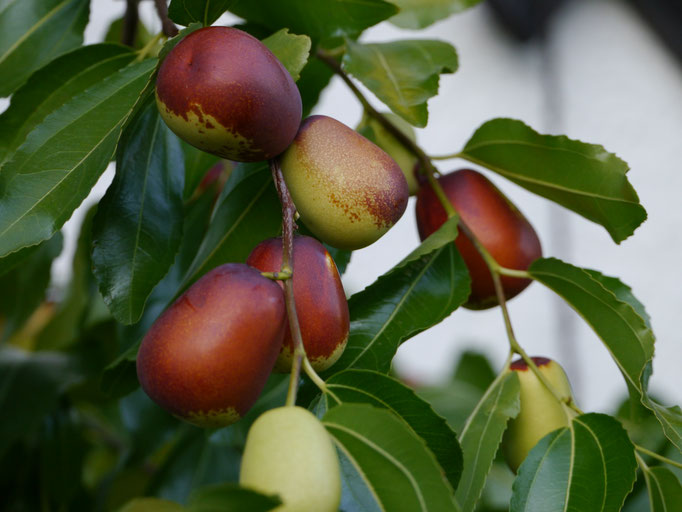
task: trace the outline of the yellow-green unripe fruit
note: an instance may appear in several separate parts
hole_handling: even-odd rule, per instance
[[[405,210],[409,196],[407,183],[401,169],[393,159],[375,144],[342,123],[326,116],[311,116],[303,121],[293,142],[281,157],[282,172],[294,203],[303,222],[317,238],[337,248],[355,250],[372,244],[390,229],[400,218]]]
[[[309,411],[300,407],[287,406],[269,410],[255,421],[249,430],[243,455],[240,473],[240,484],[265,494],[278,494],[283,504],[273,512],[337,512],[341,496],[341,483],[338,457],[329,435],[317,418]]]
[[[419,189],[419,185],[416,174],[418,160],[414,153],[408,149],[400,142],[380,123],[374,118],[365,114],[357,128],[358,132],[373,142],[391,156],[400,167],[406,179],[410,196],[415,195]],[[413,142],[416,142],[416,136],[413,127],[401,117],[391,113],[382,114],[407,137]]]
[[[522,359],[512,362],[511,369],[517,373],[520,385],[520,411],[516,418],[510,420],[508,427],[503,439],[502,446],[503,455],[512,471],[516,472],[525,458],[538,441],[551,432],[559,428],[567,426],[575,413],[562,405],[540,381]],[[532,360],[562,398],[572,396],[570,384],[564,371],[558,363],[550,359],[541,357],[533,357]]]

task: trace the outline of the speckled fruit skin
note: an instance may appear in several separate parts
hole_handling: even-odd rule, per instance
[[[309,411],[300,407],[281,407],[267,411],[256,420],[248,433],[241,464],[239,484],[266,494],[278,494],[283,503],[272,512],[338,512],[341,495],[341,483],[338,457],[329,435],[318,419]]]
[[[349,312],[345,294],[337,268],[331,256],[322,244],[313,238],[305,236],[296,236],[294,240],[293,259],[294,263],[293,284],[297,315],[299,322],[305,351],[314,369],[319,372],[326,370],[338,360],[345,348],[349,332]],[[282,238],[273,238],[264,241],[254,248],[247,260],[247,264],[266,272],[280,271],[282,256]],[[275,371],[290,372],[293,355],[293,344],[287,320],[287,327],[282,350],[275,366]]]
[[[365,114],[360,124],[357,128],[358,132],[372,141],[393,158],[400,167],[407,181],[410,196],[415,195],[418,191],[419,187],[419,183],[416,172],[418,168],[418,160],[414,153],[408,149],[400,142],[374,118]],[[416,142],[416,135],[412,126],[400,117],[392,113],[382,113],[386,118],[413,142]]]
[[[249,162],[271,158],[283,152],[294,138],[301,120],[302,106],[299,92],[291,76],[269,49],[257,39],[238,29],[227,27],[206,27],[189,34],[171,50],[160,66],[156,86],[156,101],[162,118],[178,136],[198,148],[231,160]]]
[[[529,368],[523,360],[519,359],[511,364],[511,370],[517,373],[520,385],[520,411],[516,418],[510,420],[502,442],[502,452],[510,468],[516,472],[523,461],[531,450],[544,436],[557,429],[568,425],[575,413],[564,408],[546,388]],[[563,396],[572,396],[570,384],[564,371],[558,363],[550,359],[542,357],[532,357],[535,364],[556,390]]]
[[[297,209],[307,227],[321,240],[337,248],[354,250],[370,245],[382,236],[400,219],[406,208],[408,197],[408,187],[402,171],[393,159],[377,146],[347,126],[327,116],[311,116],[304,120],[292,144],[282,156],[281,165],[285,180]]]
[[[463,220],[499,264],[510,269],[525,270],[536,259],[542,256],[541,244],[533,227],[518,209],[483,175],[473,170],[463,169],[441,176],[438,180],[446,195]],[[455,242],[469,270],[472,290],[465,307],[472,309],[485,309],[498,304],[492,279],[485,262],[469,239],[460,233]],[[417,225],[422,241],[439,228],[447,219],[446,213],[430,186],[426,183],[417,194],[416,211]],[[531,280],[501,276],[506,299],[512,299],[530,284]]]
[[[286,313],[283,292],[276,283],[264,277],[256,270],[243,264],[225,264],[207,273],[178,298],[154,323],[143,340],[137,358],[137,373],[142,388],[159,405],[178,417],[200,426],[217,427],[234,423],[246,413],[260,395],[279,353],[284,335]]]

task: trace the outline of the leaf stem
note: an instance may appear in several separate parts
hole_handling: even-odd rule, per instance
[[[682,463],[675,461],[664,456],[658,454],[642,446],[635,444],[636,450],[653,458],[670,465],[678,468],[682,469]]]
[[[444,155],[431,155],[428,157],[432,160],[440,161],[444,160],[448,160],[460,158],[465,158],[465,156],[460,152],[455,152],[457,153],[453,153]]]
[[[315,373],[306,356],[296,309],[292,277],[293,277],[294,256],[293,251],[296,210],[283,177],[279,162],[276,158],[269,161],[270,168],[282,207],[282,244],[283,245],[281,270],[272,274],[279,274],[283,282],[285,301],[294,350],[288,390],[285,406],[294,406],[296,402],[296,397],[300,380],[300,373],[302,367],[314,383],[324,392],[327,388],[323,380]]]
[[[153,37],[145,46],[138,51],[138,54],[135,60],[136,62],[140,62],[149,55],[151,51],[158,43],[161,38],[165,36],[160,32]]]

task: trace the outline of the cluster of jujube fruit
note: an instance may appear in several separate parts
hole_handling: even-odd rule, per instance
[[[207,27],[189,34],[170,51],[159,68],[155,95],[161,116],[173,132],[192,145],[223,158],[243,162],[278,158],[286,185],[302,221],[315,236],[334,247],[353,250],[372,244],[390,229],[405,212],[409,195],[417,193],[417,222],[422,240],[438,229],[448,217],[430,185],[419,186],[417,160],[378,125],[374,127],[376,144],[332,118],[316,115],[301,121],[302,110],[299,90],[287,70],[262,42],[242,31],[227,27]],[[211,270],[184,292],[156,321],[143,339],[136,364],[141,386],[153,400],[179,418],[206,427],[226,426],[240,419],[256,401],[272,371],[288,372],[295,352],[281,283],[264,276],[281,270],[283,241],[278,237],[258,244],[245,263],[230,263]],[[337,456],[324,428],[311,413],[296,407],[285,407],[264,413],[253,426],[247,439],[240,481],[245,485],[280,494],[289,510],[297,510],[297,499],[318,511],[336,510],[341,496]],[[326,248],[314,237],[294,237],[292,285],[304,349],[315,371],[326,370],[342,355],[349,333],[349,310],[336,266]],[[489,180],[473,170],[461,170],[438,178],[444,192],[470,230],[501,266],[522,270],[542,254],[538,237],[529,222]],[[460,235],[455,242],[471,274],[472,291],[466,306],[479,310],[498,304],[489,269],[468,237]],[[535,431],[528,442],[507,441],[509,457],[514,470],[538,438]],[[510,299],[530,284],[528,280],[504,277],[503,282],[505,296]],[[507,437],[524,437],[516,431],[527,431],[520,416]],[[315,459],[317,464],[297,471],[291,461]],[[540,360],[542,369],[555,367]],[[531,421],[537,423],[530,406]],[[388,153],[396,154],[399,164]]]

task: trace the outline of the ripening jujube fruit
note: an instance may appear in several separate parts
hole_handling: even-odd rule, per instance
[[[524,271],[535,260],[542,256],[541,244],[533,227],[512,202],[483,175],[473,170],[463,169],[440,176],[438,180],[447,197],[464,222],[497,262],[504,267]],[[471,276],[471,293],[464,306],[473,309],[485,309],[498,304],[493,281],[487,265],[471,241],[461,231],[455,241]],[[437,230],[447,219],[447,214],[430,185],[424,184],[417,195],[416,214],[419,233],[422,241]],[[525,289],[531,283],[530,279],[501,276],[505,299],[511,299]]]
[[[318,419],[309,411],[300,407],[287,406],[269,410],[256,419],[248,433],[242,459],[239,484],[265,494],[278,494],[283,503],[272,512],[338,512],[341,495],[341,483],[338,457],[329,435]]]
[[[189,34],[170,51],[160,66],[156,84],[156,100],[161,116],[169,127],[182,139],[202,150],[235,161],[258,161],[274,157],[286,149],[294,137],[301,121],[302,109],[300,94],[291,76],[270,50],[257,39],[243,31],[229,27],[205,27]]]
[[[502,441],[502,452],[510,468],[515,472],[531,450],[544,436],[559,428],[567,426],[575,413],[561,404],[534,374],[523,360],[519,359],[511,364],[510,369],[518,374],[520,389],[520,411],[516,418],[510,420]],[[573,397],[569,381],[562,367],[555,361],[542,357],[533,357],[532,359],[540,371],[562,397]]]
[[[297,315],[305,350],[308,358],[316,371],[324,371],[336,362],[343,352],[348,338],[349,328],[349,311],[344,291],[337,268],[331,256],[324,246],[312,237],[297,235],[294,239],[293,254],[293,284]],[[254,248],[246,263],[264,272],[280,271],[282,256],[282,238],[273,238],[264,241]],[[294,348],[287,320],[287,327],[282,350],[275,366],[275,371],[288,372],[291,368]]]
[[[142,388],[155,402],[177,417],[200,426],[211,427],[226,426],[238,420],[249,410],[260,394],[279,354],[284,335],[286,312],[283,291],[278,285],[247,265],[231,263],[215,268],[203,276],[178,298],[154,323],[143,339],[137,358],[137,373]]]
[[[412,151],[407,148],[377,120],[369,115],[365,114],[360,124],[357,128],[358,132],[369,139],[373,142],[393,158],[400,167],[406,179],[410,195],[415,195],[419,188],[419,181],[417,177],[418,164],[418,160]],[[416,142],[416,136],[413,127],[406,121],[399,116],[392,113],[385,113],[382,115],[407,137],[413,142]]]
[[[335,247],[343,249],[359,249],[376,241],[400,219],[406,208],[408,197],[408,187],[402,171],[393,159],[377,146],[347,126],[329,117],[323,116],[311,116],[304,120],[293,142],[282,156],[281,163],[282,172],[294,203],[304,223],[319,239]]]

